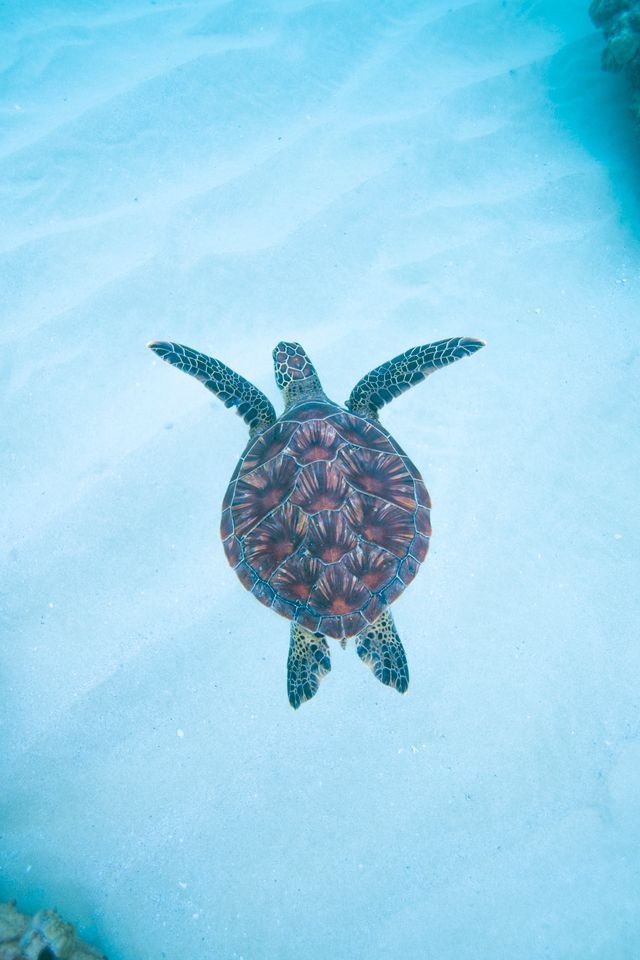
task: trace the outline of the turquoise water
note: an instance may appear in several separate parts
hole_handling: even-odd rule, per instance
[[[638,680],[638,176],[640,150],[627,113],[624,81],[599,70],[601,42],[581,2],[297,1],[17,2],[2,5],[0,149],[3,522],[0,846],[0,894],[30,911],[54,904],[113,960],[208,957],[250,960],[635,960],[640,954],[640,736]],[[342,403],[364,372],[413,345],[457,335],[486,338],[486,350],[434,376],[385,408],[381,420],[419,467],[434,500],[432,550],[418,577],[393,607],[412,673],[407,698],[382,687],[349,649],[332,644],[333,668],[313,700],[294,713],[286,698],[287,623],[245,593],[227,564],[218,538],[219,506],[247,435],[245,425],[194,381],[162,365],[144,346],[151,339],[175,339],[218,357],[252,380],[280,409],[270,352],[281,338],[304,344],[330,396]]]

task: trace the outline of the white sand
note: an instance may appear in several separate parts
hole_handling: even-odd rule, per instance
[[[98,0],[94,2],[13,2],[3,7],[0,163],[4,541],[0,706],[4,781],[0,801],[0,893],[29,910],[54,903],[115,960],[242,958],[246,960],[627,960],[640,951],[637,423],[640,151],[624,107],[624,83],[599,70],[600,41],[581,2],[253,2]],[[342,402],[363,372],[411,345],[458,334],[484,337],[490,346],[391,404],[382,418],[423,471],[434,501],[432,550],[419,578],[393,609],[410,660],[411,688],[405,699],[380,686],[350,650],[333,649],[333,669],[314,701],[294,714],[284,693],[288,625],[244,593],[226,562],[217,535],[220,500],[247,434],[244,425],[194,382],[154,360],[145,342],[171,338],[219,356],[276,398],[269,352],[279,338],[303,342],[332,397]]]

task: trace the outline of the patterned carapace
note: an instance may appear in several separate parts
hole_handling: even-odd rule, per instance
[[[292,406],[285,417],[249,443],[232,478],[223,505],[221,532],[226,556],[243,584],[264,604],[311,631],[337,638],[354,636],[374,621],[415,576],[427,552],[430,533],[430,499],[418,470],[388,433],[381,427],[330,402],[308,401]]]

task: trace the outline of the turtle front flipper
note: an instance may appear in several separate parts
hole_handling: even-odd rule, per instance
[[[404,694],[408,690],[409,672],[405,652],[389,610],[385,610],[368,628],[360,632],[356,638],[356,649],[359,656],[372,671],[378,680]]]
[[[311,699],[317,691],[320,681],[331,669],[329,648],[326,640],[322,634],[310,632],[296,623],[292,623],[288,663],[287,681],[289,702],[295,710],[303,703]]]
[[[413,348],[372,370],[358,382],[352,391],[346,405],[351,412],[369,417],[377,418],[378,410],[385,404],[428,376],[440,368],[474,353],[486,344],[483,340],[464,337],[456,337]]]
[[[220,361],[190,348],[174,342],[151,342],[147,346],[162,359],[199,380],[208,389],[221,399],[227,408],[237,406],[237,412],[249,426],[252,435],[276,422],[276,414],[273,406],[264,393],[244,378]]]

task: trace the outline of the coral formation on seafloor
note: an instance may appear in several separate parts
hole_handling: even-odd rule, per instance
[[[606,42],[602,55],[602,66],[604,70],[615,72],[624,71],[629,77],[634,88],[633,107],[636,116],[640,116],[640,0],[592,0],[589,9],[589,14],[593,23],[602,29]]]
[[[74,927],[62,920],[55,909],[38,911],[32,918],[17,911],[15,900],[7,903],[0,903],[0,960],[106,960],[103,954],[78,939]]]

